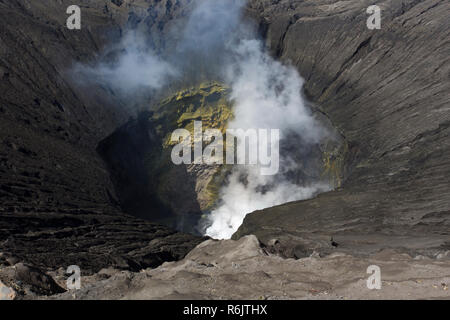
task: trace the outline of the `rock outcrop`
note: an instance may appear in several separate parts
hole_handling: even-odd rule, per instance
[[[164,99],[140,114],[137,118],[130,121],[99,143],[98,150],[107,164],[115,185],[121,206],[128,214],[172,227],[182,231],[194,233],[198,232],[196,228],[203,212],[211,208],[217,199],[218,190],[223,180],[225,168],[220,165],[191,164],[174,165],[171,158],[172,149],[177,142],[171,142],[172,133],[177,129],[187,129],[191,134],[191,142],[194,143],[194,121],[201,121],[203,131],[209,128],[219,129],[224,133],[228,122],[232,117],[232,107],[228,99],[228,89],[219,83],[204,83],[189,89],[182,90]]]

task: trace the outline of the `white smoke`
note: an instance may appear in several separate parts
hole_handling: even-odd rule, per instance
[[[93,66],[78,64],[74,67],[73,73],[79,78],[88,79],[88,83],[93,82],[108,86],[120,94],[127,96],[132,95],[141,90],[156,90],[160,89],[177,77],[179,73],[176,68],[156,55],[151,48],[147,45],[143,36],[134,32],[128,32],[119,45],[114,47],[108,48],[107,52],[119,51],[120,53],[114,59],[103,59],[97,64]]]
[[[234,62],[227,67],[227,75],[226,79],[232,90],[231,97],[235,104],[235,118],[229,128],[275,128],[294,131],[311,143],[317,143],[323,136],[323,131],[305,106],[301,93],[303,81],[294,67],[284,65],[270,57],[259,40],[241,40],[234,48]]]
[[[78,71],[125,94],[133,94],[137,89],[157,90],[174,81],[186,79],[195,81],[198,74],[209,79],[225,81],[231,89],[231,96],[234,106],[234,119],[228,126],[232,129],[279,129],[281,133],[280,146],[289,137],[291,150],[280,150],[280,172],[273,176],[261,176],[258,166],[235,166],[226,185],[222,187],[217,208],[210,213],[200,227],[208,235],[214,238],[230,238],[242,223],[245,215],[253,211],[292,201],[306,199],[330,189],[329,185],[318,182],[314,183],[294,183],[288,176],[300,167],[298,160],[290,155],[302,147],[319,143],[326,133],[307,108],[301,94],[303,81],[294,67],[283,64],[273,59],[266,51],[256,32],[242,18],[246,0],[194,0],[195,5],[185,25],[180,29],[175,30],[173,35],[178,41],[174,51],[166,53],[164,59],[156,55],[146,44],[145,38],[131,32],[119,46],[122,50],[113,62],[102,62],[92,67],[78,66]],[[299,141],[292,141],[292,136]]]
[[[319,183],[309,186],[300,186],[290,183],[286,179],[267,192],[260,192],[260,187],[272,184],[275,181],[273,177],[260,175],[259,170],[254,168],[250,169],[248,168],[240,168],[233,171],[228,184],[222,188],[220,196],[222,203],[219,207],[212,211],[208,219],[211,225],[206,229],[206,235],[216,239],[229,239],[242,223],[247,214],[255,211],[293,201],[310,198],[319,192],[323,192],[329,190],[329,185]],[[243,174],[247,176],[247,181],[243,182],[240,178]]]
[[[235,119],[229,124],[229,128],[240,128],[244,129],[261,128],[279,129],[286,135],[293,132],[303,139],[298,144],[311,143],[318,143],[325,133],[305,106],[301,93],[303,81],[295,69],[277,62],[264,51],[261,41],[254,39],[240,41],[238,45],[234,47],[234,62],[227,67],[227,81],[231,88],[231,97],[234,103],[234,108]],[[328,184],[318,183],[312,185],[302,186],[291,183],[284,175],[296,165],[287,153],[280,152],[280,166],[282,170],[279,174],[272,176],[261,176],[259,169],[252,166],[237,167],[232,173],[228,183],[220,192],[220,204],[208,217],[210,225],[206,230],[206,234],[214,238],[223,239],[229,239],[242,223],[246,214],[261,209],[296,200],[306,199],[329,189]]]
[[[163,58],[156,53],[149,36],[135,30],[125,31],[125,35],[120,42],[105,48],[102,56],[92,65],[79,63],[75,65],[72,71],[73,78],[79,80],[80,84],[88,86],[92,83],[105,85],[125,98],[131,98],[139,93],[147,92],[154,93],[178,81],[185,85],[184,81],[199,81],[218,76],[226,60],[230,55],[226,48],[231,47],[230,42],[234,41],[248,31],[246,26],[241,22],[242,10],[247,0],[229,0],[225,1],[213,0],[194,0],[193,10],[183,25],[173,25],[173,30],[167,34],[167,43],[176,42],[175,48],[164,52]]]

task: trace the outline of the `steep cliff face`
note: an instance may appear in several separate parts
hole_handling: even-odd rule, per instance
[[[118,24],[104,16],[99,2],[92,2],[83,19],[92,27],[75,33],[65,28],[66,10],[69,2],[55,3],[51,1],[9,1],[1,3],[1,32],[0,89],[2,93],[1,102],[1,151],[2,211],[11,212],[22,210],[35,211],[93,206],[93,203],[109,203],[108,192],[112,191],[107,174],[95,153],[95,146],[99,139],[115,128],[124,116],[118,107],[99,87],[89,91],[79,90],[64,76],[74,62],[93,58],[96,52],[103,44],[107,33],[119,35],[120,29]]]
[[[194,121],[201,121],[203,131],[209,128],[215,128],[225,132],[228,121],[232,118],[232,106],[228,98],[228,89],[219,83],[212,82],[198,85],[171,95],[152,106],[148,106],[149,111],[140,113],[137,119],[131,120],[100,143],[98,150],[108,165],[122,208],[129,214],[189,232],[198,232],[196,228],[202,213],[208,211],[217,199],[217,188],[223,181],[222,172],[226,170],[220,165],[194,164],[175,165],[171,158],[172,148],[181,141],[171,141],[172,133],[177,129],[187,129],[191,134],[192,143],[194,138]]]
[[[448,19],[450,8],[448,1],[431,0],[423,1],[375,1],[382,8],[382,26],[380,30],[367,30],[365,9],[374,1],[265,1],[254,1],[250,5],[251,14],[259,18],[261,28],[274,55],[295,64],[306,81],[305,90],[308,96],[316,102],[346,139],[352,156],[346,160],[349,170],[342,187],[335,191],[320,195],[315,199],[292,203],[256,212],[247,216],[243,224],[234,237],[255,233],[264,243],[276,237],[289,253],[303,249],[331,250],[330,237],[339,243],[341,249],[364,253],[383,247],[404,247],[414,250],[419,249],[429,253],[449,248],[450,202],[449,184],[450,166],[450,114],[449,110],[450,68],[450,23]]]
[[[0,229],[0,251],[8,255],[15,255],[19,260],[54,269],[78,263],[87,274],[111,265],[129,268],[180,258],[201,240],[195,237],[179,234],[167,228],[134,219],[120,212],[106,166],[96,152],[97,143],[128,119],[127,110],[108,88],[93,85],[83,86],[67,75],[74,63],[93,61],[105,45],[120,39],[123,29],[133,21],[132,17],[141,11],[145,1],[106,1],[100,0],[82,1],[82,30],[66,29],[67,8],[73,1],[42,1],[12,0],[0,2]],[[124,243],[131,246],[124,249]]]

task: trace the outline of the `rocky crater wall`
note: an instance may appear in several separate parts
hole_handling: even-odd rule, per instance
[[[251,1],[250,10],[253,15],[260,18],[260,25],[274,54],[283,60],[293,62],[306,80],[305,91],[310,98],[315,101],[345,138],[352,153],[352,169],[342,187],[335,191],[320,195],[315,199],[292,203],[256,212],[247,216],[234,238],[253,233],[266,243],[274,237],[284,244],[287,252],[303,252],[314,249],[331,251],[330,239],[333,235],[342,248],[365,254],[382,246],[421,250],[430,254],[449,247],[450,196],[448,192],[450,167],[449,111],[450,67],[449,21],[450,5],[447,1],[374,1],[382,10],[382,28],[378,30],[367,30],[365,9],[374,2],[362,1]]]

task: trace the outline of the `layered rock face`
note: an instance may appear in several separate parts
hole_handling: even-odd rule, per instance
[[[96,152],[97,144],[128,119],[127,109],[107,88],[91,85],[87,88],[67,75],[74,63],[92,61],[105,45],[120,39],[123,30],[132,19],[134,12],[141,12],[144,1],[84,1],[82,7],[82,30],[71,30],[66,28],[67,10],[72,1],[13,1],[0,2],[0,139],[0,252],[4,253],[1,263],[9,264],[5,258],[15,256],[13,260],[24,261],[45,268],[55,269],[77,263],[85,273],[95,272],[104,267],[115,265],[127,269],[137,269],[182,257],[202,239],[196,237],[177,233],[171,229],[135,219],[121,212],[106,166]]]
[[[191,164],[174,165],[171,158],[173,147],[184,140],[172,141],[172,133],[178,129],[185,129],[190,132],[192,145],[194,141],[194,122],[199,121],[202,125],[202,132],[209,128],[220,129],[224,134],[228,122],[232,117],[232,106],[228,99],[229,89],[220,84],[213,82],[198,85],[178,92],[149,107],[149,111],[140,113],[137,119],[128,122],[99,144],[98,150],[107,164],[115,185],[122,208],[129,214],[191,233],[198,233],[197,226],[202,214],[212,207],[217,199],[217,194],[226,171],[223,165],[195,164],[191,153]]]
[[[102,14],[103,9],[98,2],[93,2],[94,7],[86,9],[85,22],[92,27],[75,33],[65,29],[66,7],[64,3],[57,5],[53,2],[10,1],[1,4],[2,42],[1,77],[2,107],[1,112],[2,122],[1,129],[2,143],[1,147],[2,211],[7,212],[22,211],[46,211],[55,209],[86,208],[95,207],[94,203],[109,203],[108,193],[113,192],[107,173],[95,152],[96,143],[119,124],[124,117],[119,108],[99,88],[89,91],[76,89],[64,75],[75,61],[90,59],[104,43],[107,33],[119,35],[120,31],[119,25]]]
[[[260,18],[260,25],[267,38],[267,42],[275,55],[294,64],[306,80],[305,91],[320,107],[345,138],[352,156],[347,161],[347,173],[342,187],[311,200],[296,202],[256,212],[247,216],[234,238],[253,233],[266,244],[272,238],[277,238],[288,255],[297,256],[314,249],[326,252],[331,251],[330,238],[334,237],[341,249],[359,253],[368,253],[383,247],[401,247],[433,254],[449,248],[450,203],[449,182],[450,169],[449,108],[450,71],[449,54],[450,23],[448,19],[450,8],[448,1],[431,0],[427,1],[374,1],[382,10],[382,25],[380,30],[369,30],[366,26],[366,9],[373,1],[250,1],[252,15]]]

